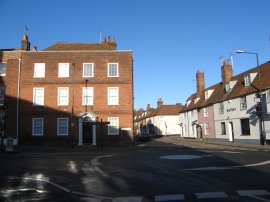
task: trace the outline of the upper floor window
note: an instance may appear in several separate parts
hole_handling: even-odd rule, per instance
[[[240,100],[240,110],[246,110],[247,108],[247,106],[246,97],[241,97]]]
[[[0,85],[0,105],[4,105],[5,91],[5,90],[4,86]]]
[[[36,106],[43,106],[44,104],[44,88],[34,88],[33,91],[33,105]]]
[[[204,110],[204,117],[208,117],[208,107],[205,107]]]
[[[246,86],[250,86],[251,82],[251,80],[250,75],[246,75],[245,77],[244,75],[244,85]]]
[[[270,89],[266,90],[266,99],[267,103],[270,103]]]
[[[108,77],[118,77],[119,76],[118,67],[118,63],[108,63]]]
[[[118,105],[119,103],[119,88],[117,87],[108,87],[108,105]]]
[[[81,104],[86,105],[93,105],[93,87],[83,87],[83,103]]]
[[[208,99],[209,98],[208,91],[205,91],[205,99]]]
[[[58,90],[58,105],[68,105],[69,103],[69,88],[67,87],[59,87]]]
[[[43,118],[33,118],[32,121],[32,135],[35,136],[42,136],[43,134]]]
[[[45,76],[45,63],[35,63],[34,66],[34,78],[44,78]]]
[[[58,77],[69,77],[69,63],[59,63],[58,66]]]
[[[108,125],[108,134],[111,135],[119,135],[119,118],[117,117],[108,117],[108,121],[111,123]]]
[[[224,114],[224,103],[219,103],[219,114]]]
[[[225,86],[225,90],[227,93],[231,91],[230,83],[226,83]]]
[[[92,63],[83,63],[83,77],[93,77],[94,75],[94,64]]]
[[[6,76],[6,69],[7,63],[3,62],[0,62],[0,76]]]

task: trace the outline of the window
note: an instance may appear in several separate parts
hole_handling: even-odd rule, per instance
[[[45,76],[45,63],[35,63],[34,66],[34,78],[44,78]]]
[[[83,91],[82,93],[83,97],[82,104],[85,105],[93,105],[93,87],[83,87]]]
[[[0,63],[0,76],[6,76],[6,65],[8,64],[1,62]]]
[[[92,63],[83,63],[83,77],[93,77],[94,75],[94,64]]]
[[[60,135],[68,135],[68,118],[58,118],[57,121],[57,134]]]
[[[270,103],[270,89],[266,90],[266,99],[267,103]]]
[[[208,91],[205,91],[205,99],[208,99],[209,98]]]
[[[192,110],[191,113],[191,117],[194,117],[194,111],[196,110]]]
[[[69,105],[69,88],[67,87],[59,87],[58,90],[58,105]]]
[[[204,126],[205,132],[204,130],[205,134],[205,135],[209,135],[209,123],[205,123]]]
[[[204,110],[204,117],[208,117],[208,107],[205,107]]]
[[[109,87],[108,90],[108,105],[118,105],[119,103],[119,88],[117,87]]]
[[[247,106],[246,97],[241,97],[240,100],[240,110],[246,110],[247,108]]]
[[[244,85],[246,86],[250,86],[251,82],[251,80],[250,75],[246,75],[245,77],[244,75]]]
[[[224,114],[224,103],[219,103],[219,114]]]
[[[5,91],[4,86],[1,86],[0,84],[0,105],[4,105]]]
[[[58,68],[58,77],[69,77],[69,63],[59,63]]]
[[[247,118],[243,119],[241,119],[241,123],[242,135],[250,135],[250,130],[249,119]]]
[[[108,63],[108,77],[118,77],[119,76],[118,73],[118,63]]]
[[[44,88],[34,88],[33,91],[33,105],[36,106],[43,106],[44,104]]]
[[[230,83],[227,83],[225,86],[225,90],[227,93],[231,91]]]
[[[226,127],[225,122],[221,122],[221,135],[226,135]]]
[[[119,118],[117,117],[108,117],[108,121],[111,123],[108,125],[108,134],[111,135],[119,135]]]
[[[32,121],[32,135],[35,136],[42,136],[43,134],[43,118],[33,118]]]

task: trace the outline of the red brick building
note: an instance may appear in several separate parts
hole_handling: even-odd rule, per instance
[[[98,144],[127,141],[133,139],[133,66],[132,51],[119,51],[113,38],[105,38],[103,43],[57,43],[41,51],[37,51],[34,47],[30,52],[30,44],[26,35],[24,35],[21,49],[0,50],[0,61],[2,65],[2,69],[6,68],[6,73],[1,76],[1,82],[5,90],[5,105],[7,105],[4,118],[6,127],[5,134],[6,138],[10,136],[20,143],[45,142],[63,142],[68,143],[75,142],[80,145],[87,143],[95,145]]]

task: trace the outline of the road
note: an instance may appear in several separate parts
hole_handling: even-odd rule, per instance
[[[160,138],[139,145],[135,148],[92,150],[87,150],[71,152],[65,150],[52,153],[48,152],[24,152],[16,154],[1,154],[0,179],[0,201],[104,201],[135,201],[239,201],[270,201],[270,150],[238,147],[227,145],[208,144],[202,141],[177,141],[167,138]]]

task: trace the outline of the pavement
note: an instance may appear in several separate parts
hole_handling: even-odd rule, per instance
[[[152,138],[152,140],[148,142],[139,143],[135,141],[135,144],[122,145],[116,146],[105,146],[102,148],[99,146],[86,145],[80,146],[74,145],[76,146],[66,145],[44,145],[40,146],[32,145],[22,145],[14,146],[13,152],[0,151],[0,153],[8,153],[12,154],[21,153],[56,153],[63,152],[67,153],[86,152],[97,152],[129,150],[135,149],[141,147],[141,146],[146,147],[172,147],[184,144],[186,145],[190,142],[198,142],[206,144],[229,146],[240,148],[263,150],[270,151],[270,145],[261,145],[241,143],[230,142],[226,142],[212,141],[208,139],[196,139],[182,138],[177,135],[172,135],[166,136],[156,138]]]

